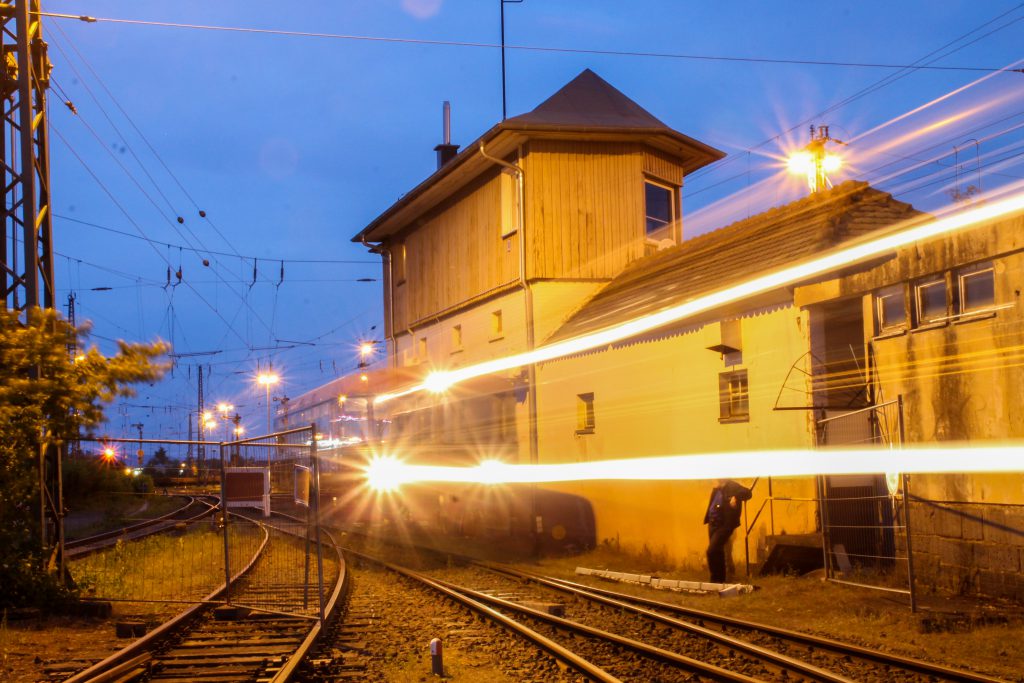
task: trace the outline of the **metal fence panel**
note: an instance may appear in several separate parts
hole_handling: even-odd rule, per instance
[[[910,595],[912,608],[915,602],[913,572],[907,511],[907,479],[897,472],[866,475],[820,476],[818,484],[826,576],[830,580]],[[879,448],[900,449],[903,443],[902,416],[902,399],[839,415],[830,416],[818,421],[818,442],[821,447],[873,445]]]

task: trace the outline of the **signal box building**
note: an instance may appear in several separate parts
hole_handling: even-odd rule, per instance
[[[760,449],[770,472],[771,450],[879,439],[881,407],[901,397],[905,442],[1019,437],[1023,430],[1020,369],[1008,362],[1022,345],[1020,219],[911,248],[823,279],[780,288],[618,344],[457,385],[445,397],[418,394],[397,403],[382,439],[433,462],[470,464],[490,457],[519,463],[553,463]],[[585,334],[688,300],[926,216],[863,183],[850,182],[689,240],[679,200],[686,175],[719,158],[721,152],[670,128],[588,69],[532,111],[497,124],[460,153],[448,142],[438,146],[438,169],[354,237],[383,258],[387,360],[392,372],[425,375],[432,369],[452,369]],[[1013,477],[912,477],[911,524],[928,537],[919,549],[922,577],[938,588],[942,569],[956,567],[949,589],[1008,595],[1018,590],[1022,558],[1021,482]],[[702,565],[707,533],[701,523],[710,483],[590,482],[543,487],[586,504],[573,521],[533,505],[528,526],[550,541],[573,536],[573,523],[591,527],[589,543],[605,542],[692,566]],[[885,492],[883,475],[867,477],[744,481],[755,488],[733,551],[734,560],[765,561],[777,536],[810,538],[821,553],[821,518],[857,514],[844,500]],[[416,513],[442,522],[487,505],[440,495]],[[875,533],[868,541],[843,538],[844,553],[869,555],[906,541]]]

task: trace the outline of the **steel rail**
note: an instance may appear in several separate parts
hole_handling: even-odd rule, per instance
[[[530,575],[510,568],[506,569],[480,562],[473,562],[476,566],[517,578],[530,580],[557,590],[575,595],[622,610],[629,611],[647,618],[708,639],[761,660],[770,662],[775,665],[806,676],[818,681],[827,681],[833,683],[854,683],[851,679],[800,660],[727,635],[702,626],[670,617],[622,600],[598,594],[589,590],[585,587],[572,588],[536,575]]]
[[[339,564],[338,575],[331,596],[324,607],[325,622],[317,621],[307,634],[300,645],[273,677],[269,679],[269,683],[285,683],[291,679],[306,656],[319,637],[324,627],[324,623],[332,616],[341,596],[349,588],[349,578],[342,550],[328,530],[323,531],[328,538],[337,555]],[[294,521],[306,522],[295,517],[278,512],[271,513]],[[279,531],[299,536],[291,531],[277,527],[270,527]]]
[[[557,616],[445,581],[432,579],[441,585],[483,602],[487,602],[508,610],[517,612],[573,632],[582,633],[613,643],[662,662],[679,665],[691,671],[714,677],[716,680],[752,683],[758,679],[671,651],[656,647],[643,642]]]
[[[591,593],[606,598],[682,615],[691,618],[749,631],[759,631],[778,638],[847,655],[901,668],[923,674],[934,676],[940,680],[967,683],[1007,683],[1001,679],[868,648],[835,640],[756,622],[749,621],[643,597],[625,594],[554,577],[545,576],[495,563],[474,561],[473,565],[522,579],[532,581],[574,594]]]
[[[380,565],[403,576],[427,586],[460,604],[518,634],[548,652],[553,656],[598,683],[623,683],[620,679],[561,645],[475,599],[447,587],[440,582],[402,567],[360,552],[345,548],[342,552],[351,554]]]
[[[108,679],[109,669],[120,666],[133,659],[149,652],[155,644],[168,635],[186,626],[199,616],[200,612],[210,608],[209,603],[221,596],[228,589],[228,583],[223,583],[199,602],[103,660],[67,679],[64,683],[100,683]],[[269,543],[270,535],[265,528],[263,541],[246,566],[231,578],[232,583],[247,575],[254,567]]]
[[[65,550],[69,558],[79,558],[110,546],[110,544],[106,544],[90,547],[94,544],[117,538],[153,526],[166,522],[174,521],[188,523],[193,522],[214,512],[216,507],[189,495],[189,503],[165,515],[131,525],[93,535],[88,537],[65,542]],[[175,516],[186,510],[197,502],[209,506],[207,509],[194,516],[179,520],[171,519]],[[148,534],[134,536],[131,540],[136,540],[152,534],[158,533],[164,529],[158,529]]]

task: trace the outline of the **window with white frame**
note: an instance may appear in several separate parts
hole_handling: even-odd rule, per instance
[[[678,215],[678,190],[676,188],[647,180],[644,185],[645,195],[645,234],[648,240],[657,241],[668,239],[675,240],[675,225]]]
[[[992,309],[995,303],[994,269],[991,261],[962,268],[957,271],[957,286],[959,298],[959,313],[964,314],[975,313]]]
[[[720,411],[719,422],[736,422],[749,421],[749,396],[747,370],[743,370],[719,373]]]
[[[879,334],[905,329],[907,324],[907,314],[905,302],[905,289],[903,284],[898,284],[878,291],[875,295],[875,300],[877,328]]]
[[[947,298],[947,281],[944,274],[918,281],[914,286],[917,324],[925,324],[943,322],[949,318]]]

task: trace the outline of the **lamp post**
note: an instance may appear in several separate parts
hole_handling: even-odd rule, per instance
[[[271,387],[280,381],[279,375],[273,373],[260,373],[257,377],[257,382],[265,387],[266,392],[267,434],[273,433],[271,418],[270,391]]]

